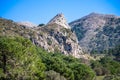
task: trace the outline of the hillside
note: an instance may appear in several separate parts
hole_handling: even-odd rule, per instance
[[[104,50],[106,50],[110,48],[114,48],[116,45],[120,44],[120,17],[113,15],[109,15],[94,13],[92,13],[88,15],[72,22],[70,23],[69,24],[74,32],[75,32],[78,38],[79,42],[79,43],[84,50],[88,52],[95,51],[99,52],[99,53]]]
[[[58,14],[49,21],[47,25],[41,24],[39,25],[34,27],[31,23],[20,24],[11,20],[0,18],[0,80],[102,80],[100,79],[107,80],[120,80],[120,44],[119,46],[120,40],[120,22],[119,24],[120,19],[119,17],[112,15],[106,15],[94,13],[92,13],[70,24],[72,27],[69,26],[63,14]],[[90,52],[95,53],[89,55],[88,52]],[[111,48],[113,49],[108,49]],[[100,53],[102,54],[97,54]]]
[[[76,35],[69,29],[65,27],[63,26],[65,25],[59,25],[60,23],[59,21],[59,24],[51,22],[43,27],[30,27],[23,25],[21,25],[11,20],[9,20],[1,18],[0,21],[0,35],[3,36],[24,36],[22,37],[30,39],[35,45],[36,45],[43,48],[49,52],[58,52],[62,53],[66,55],[71,55],[77,58],[81,58],[88,59],[88,56],[85,56],[83,52],[81,47],[78,45],[78,41]],[[62,17],[63,19],[62,15],[61,17],[57,17],[57,19],[61,18]],[[65,18],[62,23],[62,20],[61,21],[62,24],[63,22],[66,24],[68,24],[64,22]],[[57,23],[57,20],[56,21]]]
[[[88,80],[92,80],[95,76],[95,75],[94,71],[90,68],[91,67],[81,63],[80,59],[75,58],[71,56],[66,56],[63,54],[55,52],[55,53],[50,52],[50,53],[41,48],[36,46],[29,40],[22,37],[10,37],[2,36],[4,37],[0,37],[0,80],[77,80],[81,79]]]

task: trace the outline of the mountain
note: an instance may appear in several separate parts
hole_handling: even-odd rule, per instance
[[[62,13],[58,14],[49,21],[48,24],[52,24],[55,23],[68,29],[70,28],[70,27],[67,22],[67,21]]]
[[[26,80],[24,79],[33,80],[86,80],[91,80],[96,79],[107,80],[111,79],[112,80],[120,80],[119,73],[120,75],[120,54],[119,56],[120,50],[120,44],[119,46],[120,40],[120,26],[119,28],[120,22],[120,18],[116,16],[112,15],[105,15],[96,13],[92,13],[70,24],[72,28],[66,27],[64,26],[63,22],[60,17],[55,18],[55,24],[53,21],[49,21],[49,23],[45,25],[44,24],[40,24],[36,27],[32,27],[21,24],[18,24],[18,23],[8,19],[0,18],[0,80]],[[83,50],[84,47],[80,47],[81,44],[85,45],[89,45],[85,48],[89,48],[86,50],[96,50],[101,51],[101,47],[104,51],[104,47],[106,49],[111,48],[118,44],[119,45],[112,49],[110,49],[104,52],[104,54],[91,54],[92,57],[88,56],[90,55],[85,53]],[[111,46],[107,43],[108,42],[111,42]],[[58,20],[61,20],[60,23],[56,23],[60,21]],[[105,45],[109,45],[107,48]],[[67,55],[72,55],[70,56],[65,56]],[[87,43],[82,43],[82,42],[86,42]],[[67,24],[67,22],[64,23]],[[64,19],[65,21],[65,16]]]
[[[57,21],[54,17],[55,21],[55,23],[51,21],[46,25],[42,27],[37,27],[31,28],[27,27],[24,25],[20,25],[17,23],[11,20],[7,20],[7,19],[0,18],[0,36],[22,36],[31,40],[33,43],[34,44],[38,46],[43,48],[49,52],[60,52],[66,55],[71,55],[77,58],[82,58],[86,59],[89,57],[83,53],[82,49],[78,43],[77,37],[76,36],[68,27],[67,25],[67,27],[62,24],[57,23],[61,18],[62,17],[57,17]],[[61,20],[62,23],[66,24],[68,23],[64,23],[66,22]],[[64,18],[63,20],[65,20]]]
[[[109,15],[96,13],[92,13],[88,15],[72,22],[70,23],[69,24],[74,32],[75,32],[79,41],[79,43],[84,50],[88,52],[91,52],[96,51],[100,52],[104,50],[106,50],[110,48],[112,48],[119,44],[120,44],[120,17],[113,15]]]

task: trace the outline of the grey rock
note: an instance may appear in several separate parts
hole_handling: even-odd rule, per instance
[[[100,14],[96,13],[92,13],[88,15],[84,17],[83,17],[80,19],[74,21],[69,24],[74,32],[75,32],[78,38],[79,42],[79,43],[83,49],[83,50],[87,52],[98,51],[100,53],[101,51],[109,49],[114,47],[115,45],[120,44],[120,37],[119,33],[120,29],[119,30],[120,26],[120,17],[118,16],[112,15]]]

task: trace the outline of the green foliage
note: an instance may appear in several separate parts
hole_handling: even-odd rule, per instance
[[[106,57],[104,59],[103,57],[100,61],[100,62],[103,66],[104,67],[108,69],[112,75],[116,75],[120,74],[120,63],[111,59],[112,58]]]
[[[38,51],[43,62],[44,63],[46,64],[46,68],[48,68],[45,70],[49,71],[52,70],[58,73],[61,73],[59,74],[63,76],[68,80],[91,80],[93,79],[95,75],[93,71],[88,66],[81,63],[79,59],[74,58],[71,56],[66,56],[60,53],[48,53],[42,49],[41,48],[37,48]]]
[[[90,69],[91,68],[83,64],[79,63],[73,63],[68,66],[72,69],[72,70],[74,74],[74,80],[92,80],[94,77],[94,72]]]
[[[26,39],[19,37],[0,37],[0,79],[21,80],[20,79],[24,80],[28,79],[29,80],[45,80],[43,79],[49,80],[48,77],[52,79],[53,77],[54,79],[55,80],[92,80],[95,76],[95,75],[91,68],[86,65],[82,64],[80,60],[80,59],[73,58],[72,56],[65,56],[65,55],[58,52],[54,53],[49,53],[46,51],[38,47],[36,47],[27,39]],[[46,72],[45,70],[46,67]],[[46,78],[45,76],[46,74]]]
[[[91,68],[95,71],[97,76],[105,76],[103,80],[119,80],[120,79],[119,74],[120,76],[120,45],[119,45],[114,48],[107,50],[102,51],[104,52],[100,52],[105,55],[104,57],[99,60],[93,61],[91,61]],[[98,53],[95,53],[96,56]]]
[[[95,74],[99,76],[104,75],[119,75],[120,73],[120,63],[114,60],[109,57],[103,57],[105,58],[101,58],[101,60],[97,61],[92,61],[91,64],[91,68],[97,73]]]
[[[36,80],[40,79],[44,79],[44,73],[45,67],[38,55],[35,47],[28,39],[26,39],[19,37],[0,37],[0,78],[3,79],[18,80],[23,79],[21,80],[29,79],[31,80],[36,79]]]
[[[98,61],[92,61],[91,64],[91,68],[88,66],[84,64],[82,64],[80,59],[73,58],[72,56],[65,56],[64,54],[58,53],[60,52],[56,50],[56,52],[54,53],[49,53],[41,48],[37,47],[37,49],[29,40],[19,37],[0,37],[0,79],[11,79],[15,80],[26,79],[45,80],[43,79],[50,80],[91,80],[95,78],[95,75],[94,70],[96,73],[96,75],[100,76],[103,75],[113,75],[116,80],[120,78],[118,76],[120,73],[120,63],[114,60],[110,57],[111,58],[104,56],[106,57],[102,58]],[[115,56],[119,56],[119,52],[120,48],[118,45],[116,48],[106,51],[107,55],[109,55],[111,54]],[[109,77],[107,76],[106,76],[105,79]],[[97,53],[96,51],[95,54]],[[46,67],[46,71],[45,69]]]

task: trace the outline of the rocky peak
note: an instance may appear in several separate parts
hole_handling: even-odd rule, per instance
[[[70,28],[67,22],[67,21],[62,13],[61,13],[59,14],[58,14],[49,21],[48,24],[52,24],[55,23],[66,28]]]

